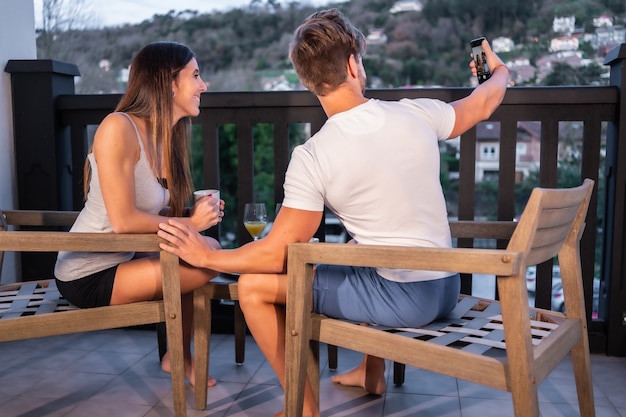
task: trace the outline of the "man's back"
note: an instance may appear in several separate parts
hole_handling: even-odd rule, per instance
[[[454,112],[447,103],[431,100],[405,100],[398,102],[371,100],[364,104],[331,117],[317,134],[303,145],[295,149],[286,175],[284,204],[289,207],[307,210],[322,210],[325,204],[339,217],[348,231],[359,243],[439,247],[450,247],[450,239],[446,207],[439,179],[439,155],[438,140],[447,138],[454,122]]]

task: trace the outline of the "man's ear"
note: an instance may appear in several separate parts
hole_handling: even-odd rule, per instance
[[[352,77],[353,78],[358,78],[358,68],[360,64],[357,60],[355,55],[353,54],[349,57],[348,64],[348,68],[347,66],[348,72],[348,76]]]

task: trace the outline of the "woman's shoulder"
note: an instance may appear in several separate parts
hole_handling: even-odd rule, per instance
[[[97,148],[101,145],[108,147],[124,148],[129,151],[134,150],[138,151],[140,146],[138,140],[137,132],[132,120],[125,113],[114,112],[106,116],[102,121],[98,127],[94,139],[94,147]]]
[[[132,120],[131,116],[126,113],[120,112],[112,112],[107,115],[100,123],[100,127],[110,125],[114,127],[122,128],[132,128],[134,124],[133,120]]]
[[[104,131],[114,133],[123,137],[131,137],[137,139],[138,133],[136,121],[128,114],[120,112],[114,112],[109,114],[103,119],[98,127],[97,131]]]

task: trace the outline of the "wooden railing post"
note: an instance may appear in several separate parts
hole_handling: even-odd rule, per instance
[[[65,94],[74,94],[74,77],[80,75],[76,65],[50,60],[9,60],[4,71],[11,74],[15,159],[19,209],[56,210],[72,210],[71,174],[65,167],[69,165],[66,161],[71,156],[71,147],[69,141],[69,130],[63,126],[55,103],[58,96]],[[22,280],[36,279],[48,276],[57,254],[39,253],[21,253]]]
[[[4,71],[11,73],[11,82],[14,117],[14,134],[18,190],[18,199],[19,209],[28,209],[71,210],[71,195],[66,192],[72,189],[65,186],[64,181],[70,178],[69,173],[60,172],[65,154],[69,153],[66,129],[62,125],[55,103],[56,98],[63,94],[74,94],[74,77],[80,75],[76,65],[50,60],[9,60]]]
[[[626,204],[626,49],[626,42],[609,51],[605,61],[605,65],[610,65],[610,84],[618,87],[620,96],[619,101],[621,105],[617,107],[618,113],[613,121],[609,122],[606,149],[606,200],[604,229],[603,266],[603,279],[602,284],[607,288],[601,288],[601,293],[608,294],[604,306],[600,302],[600,317],[604,317],[608,326],[606,351],[609,356],[626,356],[626,269],[623,262],[626,252],[626,234],[624,228]]]

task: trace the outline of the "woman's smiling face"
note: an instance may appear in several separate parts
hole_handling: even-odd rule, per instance
[[[190,116],[194,117],[199,115],[200,96],[202,92],[207,91],[207,86],[201,78],[199,74],[199,70],[197,61],[194,57],[179,73],[173,84],[172,88],[174,96],[173,99],[173,113],[174,117],[173,124],[182,118]]]

